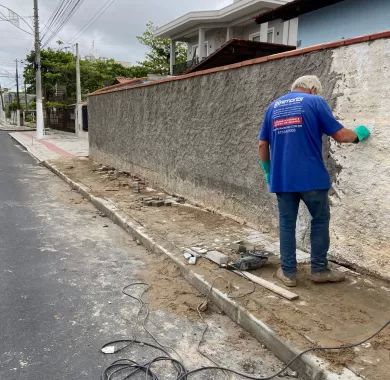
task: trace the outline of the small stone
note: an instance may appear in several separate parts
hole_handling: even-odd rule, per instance
[[[242,252],[246,252],[247,250],[246,246],[240,241],[241,242],[231,244],[231,248],[235,251],[240,253]]]
[[[187,251],[184,251],[183,255],[186,260],[189,260],[192,256],[193,258],[192,254]]]
[[[193,256],[192,256],[188,259],[188,263],[191,265],[195,265],[197,261],[197,257]]]
[[[207,249],[206,249],[199,247],[190,247],[191,250],[199,254],[205,254],[207,253]]]

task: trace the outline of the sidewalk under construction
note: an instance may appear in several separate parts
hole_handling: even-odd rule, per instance
[[[337,346],[360,341],[376,331],[388,321],[390,313],[390,286],[388,282],[355,272],[334,263],[335,268],[346,273],[348,281],[338,284],[315,285],[308,278],[308,253],[299,252],[299,264],[298,287],[292,290],[297,295],[290,300],[268,289],[219,266],[203,257],[198,258],[195,265],[189,265],[182,252],[193,247],[209,251],[217,251],[234,260],[237,256],[235,241],[245,241],[255,244],[274,254],[265,266],[251,273],[271,284],[282,287],[274,275],[279,262],[277,241],[271,235],[262,233],[234,220],[190,204],[177,202],[177,198],[160,190],[149,187],[146,179],[92,161],[84,157],[81,140],[58,136],[50,140],[48,144],[40,139],[33,148],[26,134],[14,132],[14,137],[41,161],[47,161],[46,165],[73,185],[77,184],[83,195],[89,194],[90,199],[106,206],[107,215],[132,232],[128,225],[139,229],[133,234],[141,243],[150,242],[148,248],[155,250],[157,246],[174,261],[173,265],[181,265],[183,275],[196,286],[198,280],[210,285],[217,296],[210,298],[220,306],[223,298],[227,306],[221,308],[234,320],[260,339],[264,337],[280,339],[271,349],[285,361],[289,359],[286,347],[293,353],[312,347],[325,346]],[[385,379],[390,371],[390,333],[387,329],[370,341],[356,348],[316,353],[321,365],[333,373],[340,373],[340,379]],[[180,291],[172,281],[172,290]],[[203,287],[201,291],[205,292],[210,289]],[[261,329],[269,335],[257,332]],[[303,373],[302,364],[298,371]],[[265,345],[273,345],[268,340]],[[309,361],[318,359],[311,357]]]

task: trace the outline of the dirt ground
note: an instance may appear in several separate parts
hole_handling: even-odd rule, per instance
[[[257,285],[255,292],[238,300],[258,318],[264,321],[279,334],[302,349],[314,346],[333,346],[360,341],[376,331],[390,318],[390,283],[339,267],[347,273],[347,282],[340,284],[315,285],[308,279],[308,265],[301,263],[298,279],[299,285],[293,291],[299,295],[299,300],[288,301]],[[125,213],[143,225],[157,242],[181,257],[184,247],[199,246],[209,249],[217,249],[233,258],[237,255],[232,250],[231,244],[235,241],[259,237],[258,232],[225,217],[188,205],[155,207],[143,205],[142,197],[167,196],[162,192],[148,187],[144,180],[88,160],[54,161],[57,167],[72,179],[89,187],[94,195],[111,200]],[[388,378],[390,371],[390,332],[388,328],[371,341],[354,349],[317,354],[330,361],[336,369],[345,366],[365,379],[376,380]],[[217,281],[215,286],[233,296],[245,294],[253,289],[252,283],[201,258],[193,269],[210,281],[217,276],[223,276],[224,280]],[[172,295],[183,300],[173,312],[196,318],[195,301],[171,280],[180,274],[170,274],[169,265],[164,264],[159,270],[162,278],[169,274],[166,285]],[[278,282],[273,277],[278,264],[278,258],[273,258],[265,267],[260,269],[257,274],[271,281]],[[267,250],[273,250],[277,255],[277,244],[272,236],[262,235],[259,239]],[[159,288],[148,294],[157,303],[169,304],[169,299],[165,300],[158,297]],[[140,189],[139,193],[134,192],[134,188]]]
[[[77,193],[67,188],[61,182],[49,182],[50,193],[55,195],[56,202],[55,207],[71,208],[84,217],[83,222],[70,219],[64,213],[57,215],[64,223],[69,239],[75,243],[72,233],[80,235],[79,226],[69,227],[69,223],[85,224],[85,219],[91,216],[94,220],[88,231],[87,239],[83,240],[80,249],[90,246],[96,246],[90,251],[91,257],[82,257],[74,255],[77,262],[71,271],[86,270],[94,278],[91,287],[105,294],[101,302],[92,301],[90,312],[94,318],[99,318],[99,341],[103,344],[115,338],[137,338],[146,342],[154,342],[142,326],[145,310],[138,315],[140,308],[139,302],[120,293],[122,288],[135,282],[143,282],[148,285],[136,285],[126,290],[133,296],[142,297],[150,312],[145,325],[159,343],[170,348],[174,357],[178,354],[186,368],[193,369],[216,364],[259,377],[268,376],[277,372],[285,365],[273,354],[216,308],[209,308],[202,313],[202,321],[196,309],[206,298],[182,278],[178,269],[167,257],[149,252],[116,226]],[[121,358],[129,358],[139,361],[147,361],[156,355],[156,351],[141,345],[132,347],[114,356],[105,356],[101,358],[102,370],[110,363]],[[215,371],[207,371],[191,377],[195,380],[232,380],[242,378],[237,376]],[[169,364],[162,365],[156,364],[155,369],[162,379],[168,380],[176,378]],[[292,370],[288,370],[276,379],[292,380],[297,378]],[[48,243],[46,248],[49,255],[53,255],[56,250]],[[207,323],[209,327],[198,350],[199,343]],[[44,208],[40,208],[42,216],[49,217]],[[62,232],[63,226],[58,225],[58,230]],[[48,203],[48,208],[53,206],[53,202]],[[98,255],[105,251],[104,256]],[[102,340],[102,336],[109,337]]]

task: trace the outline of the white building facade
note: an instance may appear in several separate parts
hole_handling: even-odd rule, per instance
[[[219,10],[190,12],[178,18],[159,28],[154,32],[157,37],[169,38],[172,40],[171,47],[171,75],[174,71],[175,59],[175,47],[177,42],[185,42],[188,46],[187,55],[188,61],[199,62],[214,52],[229,40],[233,39],[237,39],[288,45],[296,46],[297,40],[298,20],[295,19],[284,22],[280,20],[270,21],[259,26],[255,21],[255,17],[262,13],[276,8],[289,2],[291,0],[235,0],[232,4]]]

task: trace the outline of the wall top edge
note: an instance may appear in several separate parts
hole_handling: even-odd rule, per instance
[[[390,38],[390,30],[387,31],[336,41],[315,45],[308,47],[271,55],[264,57],[252,59],[237,63],[187,74],[163,79],[156,81],[133,86],[124,84],[120,87],[115,85],[98,90],[88,95],[90,97],[121,91],[143,87],[148,87],[158,85],[169,82],[179,81],[196,77],[203,76],[225,71],[232,70],[244,67],[281,59],[302,55],[313,52],[335,48],[346,46],[382,39]]]

